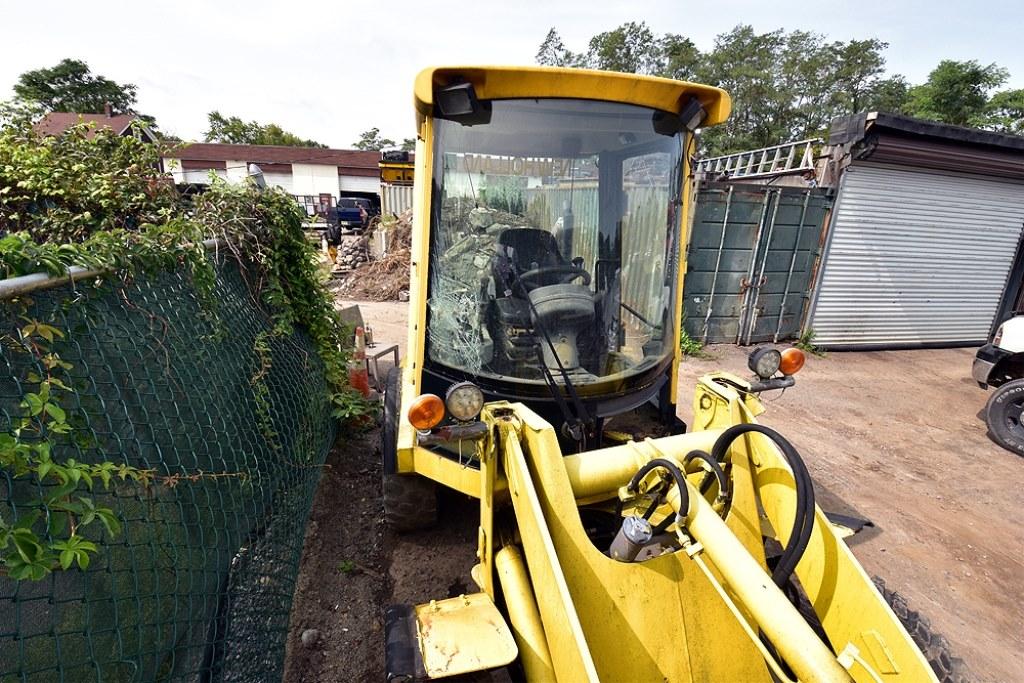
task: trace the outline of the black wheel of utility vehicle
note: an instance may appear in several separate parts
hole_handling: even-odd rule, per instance
[[[1000,446],[1017,454],[1024,456],[1024,379],[1018,379],[1006,383],[998,387],[989,398],[985,411],[986,420],[991,436]]]
[[[381,449],[383,461],[383,476],[382,487],[385,522],[397,531],[411,531],[432,526],[437,520],[437,498],[436,483],[416,474],[397,474],[397,437],[400,406],[400,369],[396,367],[388,371],[384,387],[384,407],[381,434]]]
[[[932,631],[928,618],[909,608],[904,597],[897,592],[888,589],[880,577],[872,577],[876,587],[908,632],[927,660],[940,683],[966,683],[969,679],[966,667],[961,659],[950,654],[948,641],[941,635]]]

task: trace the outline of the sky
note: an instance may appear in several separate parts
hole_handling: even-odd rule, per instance
[[[278,1],[183,0],[136,3],[101,0],[62,2],[7,1],[0,22],[0,99],[10,98],[16,77],[26,70],[51,66],[68,56],[86,61],[94,73],[138,86],[139,110],[156,117],[162,130],[187,139],[201,139],[209,110],[277,124],[298,135],[340,148],[350,147],[364,130],[378,126],[384,136],[397,140],[415,135],[411,87],[416,73],[425,66],[473,64],[530,64],[549,28],[556,27],[570,49],[583,52],[591,36],[629,21],[645,21],[656,34],[671,32],[689,36],[703,50],[711,48],[715,36],[745,22],[760,32],[779,28],[816,31],[836,40],[876,37],[890,44],[885,53],[889,72],[905,74],[913,84],[924,80],[940,59],[991,61],[1011,70],[1009,87],[1024,88],[1024,3],[1015,0],[975,4],[945,0],[912,2],[868,0],[857,1],[722,0],[696,3],[686,0],[615,2],[592,0],[474,0]]]

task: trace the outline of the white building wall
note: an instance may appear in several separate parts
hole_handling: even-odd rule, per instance
[[[184,182],[184,176],[180,160],[176,158],[166,157],[162,159],[164,172],[170,174],[176,184]]]
[[[336,166],[330,165],[302,164],[292,163],[292,194],[299,195],[308,195],[331,194],[336,200],[339,192],[338,170]]]
[[[226,172],[221,169],[192,169],[182,171],[181,176],[181,182],[192,184],[209,184],[211,170],[221,179],[227,179]]]
[[[248,176],[248,166],[246,162],[241,160],[226,160],[226,177],[230,182],[239,183],[244,182]]]
[[[279,187],[289,194],[293,194],[292,186],[293,187],[292,175],[288,173],[284,173],[264,172],[264,179],[268,187]]]

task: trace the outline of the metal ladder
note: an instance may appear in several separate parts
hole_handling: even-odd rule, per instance
[[[757,178],[814,171],[814,146],[824,144],[821,138],[812,138],[780,145],[699,160],[696,165],[696,172],[709,179],[716,179],[720,177],[737,178]]]

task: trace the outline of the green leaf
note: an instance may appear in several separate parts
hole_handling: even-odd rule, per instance
[[[54,403],[49,402],[44,405],[44,411],[59,423],[64,423],[66,420],[66,413],[61,407]]]
[[[27,530],[31,528],[39,518],[41,514],[40,510],[32,510],[20,516],[14,525],[13,529],[22,529]]]
[[[29,410],[30,416],[36,416],[42,412],[44,403],[41,397],[35,393],[26,393],[21,405]]]
[[[50,377],[48,381],[52,385],[56,386],[67,391],[72,391],[72,389],[63,382],[63,381],[56,377]],[[69,367],[71,367],[69,363]]]
[[[51,509],[67,512],[77,515],[83,514],[83,508],[80,503],[63,500],[53,502],[50,506]]]
[[[53,462],[48,461],[44,461],[39,464],[37,468],[37,476],[40,481],[42,481],[54,466]]]
[[[71,565],[75,558],[76,554],[73,550],[65,550],[60,553],[59,557],[60,565],[63,570],[67,570]]]
[[[77,488],[77,484],[68,478],[64,483],[57,487],[49,490],[43,501],[49,505],[54,506],[56,502],[70,494]],[[55,468],[55,471],[60,471],[61,476],[65,476],[63,468]]]
[[[90,563],[90,556],[85,552],[77,552],[76,555],[79,568],[83,570],[87,569]]]
[[[121,522],[110,508],[97,508],[96,513],[111,539],[112,539],[121,533]]]
[[[29,563],[33,562],[42,554],[43,550],[36,535],[29,530],[25,529],[16,529],[11,532],[11,539],[14,543],[15,549],[18,554],[24,562]]]
[[[68,532],[68,522],[69,518],[68,513],[56,510],[51,510],[48,526],[48,533],[50,537],[58,537],[62,536]]]

